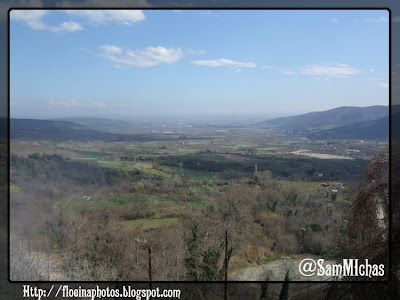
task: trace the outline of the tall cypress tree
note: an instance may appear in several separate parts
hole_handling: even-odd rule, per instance
[[[279,298],[279,300],[287,300],[289,296],[289,280],[290,282],[289,273],[289,269],[286,274],[284,283],[283,283]]]
[[[192,226],[191,231],[191,235],[187,240],[188,251],[188,255],[185,259],[185,265],[188,271],[188,280],[197,281],[199,280],[198,272],[200,259],[199,247],[198,232],[198,224],[196,224]]]

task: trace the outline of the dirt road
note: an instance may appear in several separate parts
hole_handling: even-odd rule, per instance
[[[287,257],[289,258],[282,258],[276,261],[263,265],[250,267],[231,272],[228,280],[237,281],[284,281],[286,274],[287,270],[289,270],[290,281],[322,281],[333,280],[332,276],[320,276],[314,275],[309,277],[302,275],[299,271],[299,265],[303,258],[294,259]],[[328,264],[335,264],[335,261],[331,260],[325,260],[323,265],[325,266]],[[313,256],[312,259],[319,259]]]

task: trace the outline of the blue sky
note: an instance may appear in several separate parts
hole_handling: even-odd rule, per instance
[[[389,65],[389,13],[383,10],[141,10],[14,10],[10,14],[10,100],[12,117],[111,116],[119,115],[124,116],[139,114],[246,113],[285,115],[324,110],[345,105],[358,106],[389,105],[388,77]]]

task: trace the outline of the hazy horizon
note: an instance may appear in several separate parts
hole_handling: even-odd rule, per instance
[[[218,119],[235,121],[236,120],[260,120],[260,121],[277,118],[295,116],[313,112],[320,112],[318,111],[307,111],[300,113],[227,113],[182,113],[178,114],[170,113],[152,113],[112,114],[97,114],[93,115],[84,113],[80,114],[48,114],[44,113],[30,114],[18,114],[10,115],[10,118],[21,119],[36,119],[49,120],[83,118],[99,118],[131,121],[156,120],[170,120],[177,119],[192,120],[201,119],[199,120],[218,118]],[[390,107],[387,105],[381,105],[384,106]],[[381,106],[380,104],[375,106]],[[335,107],[334,109],[340,107]]]

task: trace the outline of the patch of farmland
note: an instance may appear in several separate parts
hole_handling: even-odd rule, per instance
[[[310,150],[297,150],[299,151],[290,152],[296,155],[308,156],[310,157],[322,159],[338,159],[353,160],[354,158],[347,156],[340,155],[324,154],[319,153],[307,152],[305,152]]]
[[[268,164],[268,168],[271,170],[279,171],[285,169],[290,168],[290,165],[288,161],[282,160],[277,160]]]
[[[215,178],[222,179],[230,179],[244,177],[251,175],[249,173],[232,170],[227,170],[218,174]]]
[[[97,161],[97,164],[102,167],[120,170],[128,172],[129,171],[134,171],[136,170],[136,166],[135,165],[128,162],[120,161],[104,161],[101,160]]]
[[[91,211],[95,210],[104,209],[104,208],[109,202],[107,199],[103,198],[93,198],[93,197],[89,200],[85,200],[80,197],[72,197],[70,198],[58,199],[57,202],[57,207],[63,210],[66,208],[76,211],[81,211],[86,210]]]
[[[10,146],[41,146],[41,144],[37,142],[28,141],[16,140],[10,140]]]
[[[26,156],[33,153],[40,153],[40,154],[44,153],[48,154],[49,153],[54,153],[54,148],[52,148],[40,145],[26,144],[10,144],[10,147],[11,153],[20,155],[25,156]]]
[[[193,179],[197,180],[201,180],[206,179],[208,180],[213,178],[214,176],[218,174],[218,173],[213,172],[197,171],[189,169],[182,169],[182,173],[181,175],[181,170],[179,167],[169,166],[167,167],[172,170],[175,174],[186,176],[188,176]]]
[[[75,151],[79,154],[86,158],[93,158],[97,159],[102,158],[109,156],[109,154],[104,152],[88,151]]]
[[[295,186],[302,190],[302,191],[306,191],[310,192],[311,191],[319,188],[321,183],[320,182],[316,182],[304,181],[305,182],[293,181],[285,180],[281,180],[279,181],[288,185]]]
[[[199,201],[185,201],[184,204],[190,207],[193,206],[203,207],[204,208],[208,206],[202,201],[198,200]]]
[[[148,174],[160,176],[166,178],[172,178],[172,174],[165,172],[164,171],[151,168],[141,168],[140,171],[144,171],[143,172]]]
[[[167,167],[165,167],[166,171],[155,169],[151,166],[153,165],[149,163],[140,162],[135,164],[134,162],[120,161],[104,161],[100,160],[96,162],[98,163],[97,164],[102,167],[120,170],[126,172],[134,171],[138,171],[151,175],[155,175],[160,176],[166,178],[172,178],[172,174],[168,173],[167,171]]]
[[[246,157],[241,156],[232,154],[218,154],[218,155],[223,157],[229,160],[234,161],[249,161],[250,159]]]
[[[137,219],[133,220],[121,221],[121,224],[125,226],[129,229],[136,229],[137,227],[141,227],[146,230],[156,229],[161,227],[170,226],[174,225],[178,220],[178,218],[161,218],[159,219]]]

